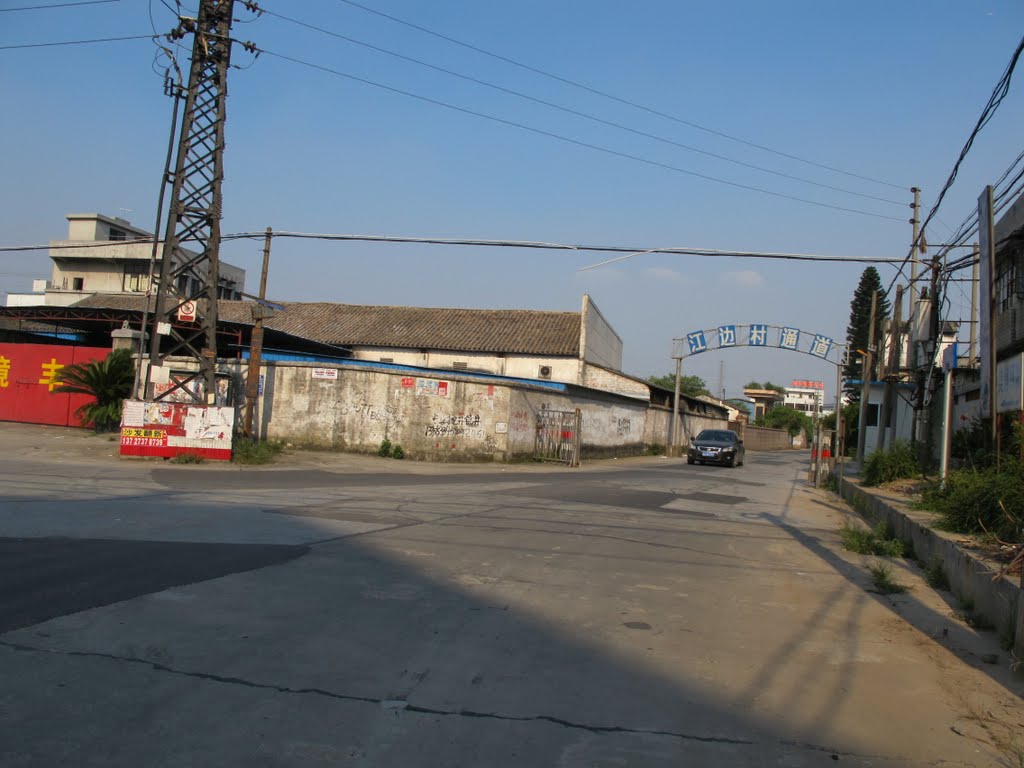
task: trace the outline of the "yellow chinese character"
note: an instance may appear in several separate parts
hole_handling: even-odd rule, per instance
[[[9,376],[11,361],[3,356],[0,356],[0,388],[7,388],[9,385]]]
[[[50,363],[43,363],[41,367],[43,376],[38,383],[48,385],[48,389],[51,393],[59,383],[56,378],[57,372],[66,366],[57,362],[55,358],[51,358]]]

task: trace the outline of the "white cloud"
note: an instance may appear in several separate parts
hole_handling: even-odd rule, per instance
[[[651,267],[644,270],[646,275],[661,281],[667,281],[681,283],[687,282],[687,278],[681,273],[675,270],[663,267]]]
[[[723,281],[750,287],[761,285],[764,281],[763,275],[755,270],[742,270],[740,271],[728,272],[723,275]]]

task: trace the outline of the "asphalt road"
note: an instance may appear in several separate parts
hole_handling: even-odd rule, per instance
[[[571,471],[549,466],[465,467],[402,463],[365,457],[295,456],[272,468],[194,467],[119,460],[99,439],[0,424],[7,451],[0,477],[0,766],[806,766],[1013,765],[1013,739],[1024,732],[1019,680],[988,660],[997,639],[965,628],[907,565],[894,566],[912,591],[896,598],[873,594],[861,560],[837,546],[844,507],[804,483],[806,454],[749,453],[745,468],[688,467],[684,460],[649,458],[602,462]]]

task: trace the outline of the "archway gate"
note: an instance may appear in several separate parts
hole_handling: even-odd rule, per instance
[[[752,323],[748,324],[727,324],[707,329],[695,330],[673,340],[673,351],[672,358],[676,360],[676,381],[672,427],[672,437],[673,447],[678,448],[680,444],[679,423],[679,392],[683,359],[707,352],[738,347],[772,348],[807,354],[830,363],[836,367],[836,385],[835,398],[837,419],[835,456],[840,477],[842,472],[842,446],[840,445],[842,432],[842,411],[841,407],[842,369],[847,361],[848,351],[845,343],[836,342],[832,337],[816,332],[810,332],[791,326]]]

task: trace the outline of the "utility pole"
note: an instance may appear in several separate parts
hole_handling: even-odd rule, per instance
[[[176,40],[193,33],[192,58],[180,133],[158,283],[150,344],[150,371],[173,355],[190,358],[197,370],[187,372],[154,400],[178,391],[186,393],[194,403],[211,404],[215,396],[219,283],[219,252],[221,235],[223,163],[226,113],[227,76],[230,65],[232,19],[234,0],[200,0],[197,19],[182,17],[178,28],[169,37]],[[179,315],[193,316],[193,322],[179,322]],[[192,244],[195,254],[185,250],[186,242]],[[161,345],[163,335],[169,342]]]
[[[978,331],[978,316],[979,266],[979,245],[975,242],[972,253],[972,278],[969,341],[968,366],[973,367],[978,359],[977,335]]]
[[[246,402],[243,430],[247,437],[253,437],[253,420],[258,396],[263,340],[263,322],[265,318],[272,316],[272,311],[265,303],[270,254],[273,234],[269,226],[266,230],[260,285],[258,297],[259,301],[253,305],[252,312],[254,327],[251,334],[249,359],[247,371]]]
[[[680,396],[682,364],[681,350],[676,359],[675,386],[673,412],[670,441],[671,443],[669,455],[676,455],[676,448],[680,444],[679,440]]]
[[[857,460],[859,464],[863,464],[865,452],[867,417],[870,395],[870,385],[875,339],[876,309],[878,291],[872,291],[869,326],[868,349],[863,351],[862,364],[862,390],[859,415],[858,432]]]
[[[879,426],[876,444],[876,451],[885,450],[887,446],[888,434],[893,418],[893,411],[895,388],[894,380],[900,367],[900,351],[902,339],[902,313],[903,285],[897,285],[893,309],[893,314],[889,332],[889,352],[888,361],[885,367],[885,387],[883,403],[879,419]]]
[[[916,362],[916,330],[913,330],[916,324],[917,307],[917,298],[920,292],[917,287],[918,273],[918,250],[920,234],[920,189],[915,186],[910,189],[913,194],[912,216],[909,222],[912,226],[911,265],[911,275],[909,287],[909,301],[908,314],[910,318],[913,338],[911,340],[911,358],[910,363],[913,368]]]

